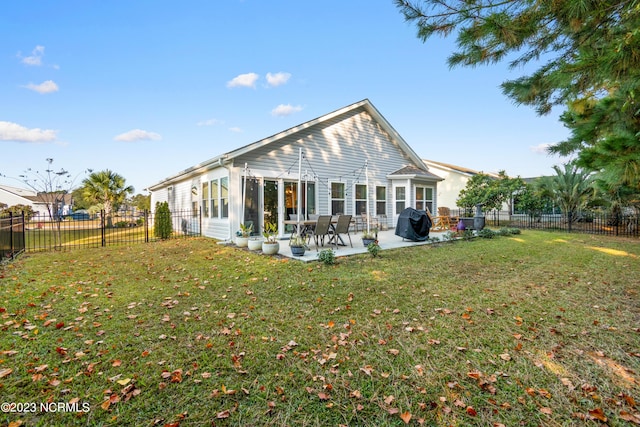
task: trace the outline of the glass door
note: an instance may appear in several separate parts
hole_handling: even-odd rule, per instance
[[[262,226],[273,223],[277,225],[278,223],[278,215],[279,211],[278,206],[278,182],[271,180],[265,180],[263,188],[263,222]]]

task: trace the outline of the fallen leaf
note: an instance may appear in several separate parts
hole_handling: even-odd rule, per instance
[[[223,410],[225,411],[218,412],[216,416],[219,419],[224,419],[229,417],[230,415],[230,411],[228,410]]]
[[[125,385],[127,385],[131,380],[130,378],[127,378],[119,380],[118,379],[117,383],[124,386]]]
[[[473,407],[469,406],[466,409],[467,414],[471,416],[477,416],[477,412]]]
[[[0,378],[3,378],[11,374],[14,371],[10,368],[3,368],[5,369],[0,369]]]
[[[552,410],[551,408],[547,407],[542,407],[538,410],[540,410],[540,412],[548,415],[551,415],[553,411]]]
[[[412,417],[411,413],[407,411],[401,414],[400,413],[400,418],[405,422],[403,423],[408,424],[410,421]]]
[[[607,422],[607,418],[601,408],[596,408],[588,411],[590,416],[591,416],[596,419],[603,422]]]

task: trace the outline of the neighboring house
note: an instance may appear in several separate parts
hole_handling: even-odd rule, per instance
[[[495,178],[499,178],[499,174],[478,171],[454,165],[423,159],[424,163],[428,166],[430,171],[443,178],[442,182],[438,184],[438,191],[437,198],[439,207],[447,207],[451,209],[458,209],[457,202],[460,191],[465,188],[469,179],[475,175],[482,173]]]
[[[0,185],[0,204],[5,204],[9,207],[19,205],[31,206],[35,214],[48,215],[47,202],[49,200],[53,201],[59,199],[59,195],[52,196],[50,193],[38,193],[32,190],[4,185]],[[60,216],[68,214],[70,211],[72,198],[70,194],[65,194],[62,201],[58,200],[59,204],[56,211]],[[54,215],[56,212],[54,209]]]
[[[239,228],[242,221],[253,224],[254,231],[261,232],[265,223],[277,223],[280,238],[291,232],[291,227],[284,224],[285,220],[296,219],[299,205],[302,217],[320,214],[369,214],[376,217],[388,227],[394,227],[399,213],[407,207],[436,209],[437,182],[442,179],[431,173],[421,159],[370,102],[366,99],[191,167],[149,187],[152,210],[158,202],[168,202],[171,211],[190,209],[202,212],[202,235],[224,240],[231,239]]]

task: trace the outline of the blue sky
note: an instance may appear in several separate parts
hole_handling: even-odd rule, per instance
[[[454,39],[435,38],[423,44],[390,0],[327,0],[320,2],[269,0],[166,1],[162,0],[4,0],[0,20],[0,174],[16,178],[28,168],[46,169],[46,158],[54,158],[54,169],[64,168],[82,180],[84,169],[110,169],[124,176],[137,193],[168,176],[220,154],[248,144],[363,99],[367,97],[421,157],[489,172],[505,169],[509,175],[526,177],[552,173],[551,166],[567,160],[547,155],[541,147],[565,139],[569,133],[558,121],[558,113],[539,118],[529,107],[517,107],[501,93],[499,83],[520,76],[528,70],[508,70],[505,65],[449,69],[445,60],[454,48]],[[17,185],[14,179],[0,177],[0,184]]]

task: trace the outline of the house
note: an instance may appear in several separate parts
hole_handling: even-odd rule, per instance
[[[499,178],[499,174],[482,172],[454,165],[438,162],[431,160],[423,159],[424,163],[428,166],[430,171],[444,179],[438,186],[438,191],[437,198],[439,207],[447,207],[451,209],[457,209],[457,201],[460,191],[465,188],[469,179],[475,175],[482,173],[491,177]]]
[[[43,215],[48,214],[47,204],[51,205],[56,204],[57,208],[53,210],[53,214],[64,215],[70,212],[72,198],[70,194],[52,193],[38,193],[34,190],[4,185],[0,185],[0,206],[6,205],[8,207],[19,205],[30,206],[36,215],[39,214]]]
[[[293,231],[284,221],[297,218],[299,212],[303,218],[319,214],[347,214],[376,216],[386,227],[394,227],[399,213],[407,207],[435,210],[438,178],[431,172],[421,159],[378,111],[369,100],[365,99],[248,145],[213,158],[171,176],[149,187],[152,208],[159,202],[168,202],[171,211],[190,209],[202,213],[199,223],[203,235],[223,240],[232,239],[242,222],[252,224],[254,231],[261,231],[266,223],[277,223],[279,236],[284,237]]]

